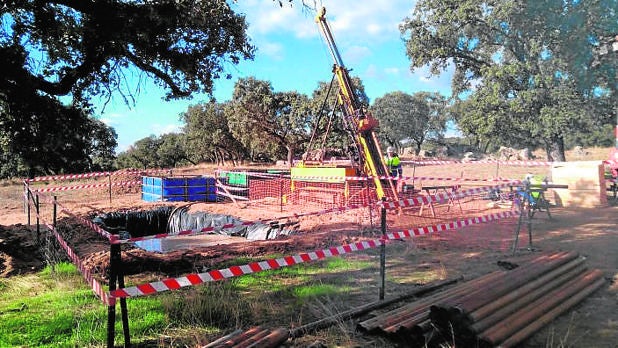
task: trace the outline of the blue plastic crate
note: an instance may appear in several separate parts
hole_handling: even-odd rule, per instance
[[[183,187],[187,185],[187,178],[164,178],[163,183],[163,187]]]
[[[187,196],[189,202],[190,201],[199,201],[216,202],[217,200],[217,195],[215,194],[193,194]]]
[[[161,201],[162,199],[161,195],[159,195],[148,193],[144,193],[143,191],[142,195],[142,199],[143,201],[152,202]]]
[[[181,186],[182,187],[165,187],[165,186],[162,188],[163,196],[181,195],[185,195],[186,193],[186,188]]]
[[[187,201],[186,196],[184,195],[170,195],[168,196],[164,196],[163,199],[165,201]]]

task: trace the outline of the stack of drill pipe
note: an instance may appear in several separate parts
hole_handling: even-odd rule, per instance
[[[256,347],[266,348],[273,347],[278,347],[289,339],[289,329],[279,328],[272,330],[258,326],[256,326],[245,331],[237,330],[232,333],[217,340],[203,347],[204,348],[220,348],[227,347],[225,348]]]
[[[531,261],[529,265],[520,267],[508,273],[501,279],[463,295],[452,296],[431,307],[430,317],[434,326],[444,333],[452,332],[456,340],[463,343],[485,346],[509,346],[519,342],[536,330],[573,305],[565,306],[560,302],[572,302],[570,296],[579,301],[603,284],[600,271],[586,271],[583,261],[574,253],[558,253],[539,257]],[[553,318],[542,314],[546,312],[553,313]],[[542,316],[542,320],[534,320]]]
[[[497,271],[471,281],[463,283],[452,288],[426,297],[409,304],[381,314],[358,324],[358,329],[368,332],[382,331],[387,334],[394,334],[401,337],[404,336],[408,339],[414,339],[421,343],[424,342],[424,334],[430,329],[429,320],[430,306],[436,302],[458,294],[467,292],[475,288],[480,284],[489,283],[503,276],[504,271]]]
[[[565,263],[577,258],[577,253],[560,252],[550,255],[543,255],[531,261],[528,265],[519,267],[509,272],[504,276],[485,286],[480,286],[472,291],[449,298],[436,304],[431,307],[431,320],[438,328],[445,329],[447,333],[453,329],[455,333],[468,332],[467,327],[470,321],[467,317],[467,314],[479,308],[524,285],[534,279]]]
[[[520,343],[528,337],[595,291],[605,283],[602,272],[598,270],[589,270],[576,276],[568,282],[521,308],[484,331],[478,334],[478,341],[482,346],[493,347],[499,345],[503,347],[511,347]]]

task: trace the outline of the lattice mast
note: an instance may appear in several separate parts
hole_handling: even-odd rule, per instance
[[[354,92],[351,79],[340,55],[326,19],[326,10],[323,6],[315,19],[319,26],[321,31],[327,42],[332,57],[334,61],[333,72],[337,79],[339,87],[338,100],[342,110],[345,126],[354,140],[359,155],[358,164],[365,175],[372,177],[376,188],[378,199],[389,196],[397,201],[397,191],[391,180],[380,181],[380,177],[390,177],[374,130],[379,122],[362,106]]]

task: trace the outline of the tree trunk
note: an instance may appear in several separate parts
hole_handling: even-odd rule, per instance
[[[293,164],[294,147],[290,146],[286,146],[287,152],[288,150],[287,156],[287,160],[288,168],[291,168]]]
[[[545,142],[545,148],[547,160],[551,162],[556,161],[566,161],[564,141],[563,137],[556,137],[551,143]]]

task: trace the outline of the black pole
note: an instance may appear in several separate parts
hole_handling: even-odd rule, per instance
[[[381,281],[379,295],[379,300],[383,300],[385,295],[385,273],[386,267],[385,269],[386,255],[385,256],[386,248],[385,241],[386,233],[386,208],[385,206],[386,198],[382,196],[381,220],[381,228],[382,236],[380,250],[380,273]]]
[[[534,210],[533,212],[534,206],[533,208],[531,200],[532,198],[532,194],[531,190],[530,183],[529,181],[526,181],[525,186],[528,199],[527,200],[527,224],[529,240],[529,244],[528,248],[531,252],[532,248],[532,221]]]
[[[36,224],[37,238],[37,242],[40,246],[40,217],[39,219],[40,214],[39,195],[37,194],[35,198],[36,219]]]
[[[525,202],[523,200],[519,202],[518,201],[519,210],[520,214],[519,215],[518,222],[516,230],[515,238],[512,251],[513,255],[515,254],[517,249],[520,230],[521,230],[522,220],[524,217],[525,210],[524,207]]]
[[[30,202],[31,192],[28,185],[26,196],[27,208],[27,225],[30,226],[31,224],[31,217]]]
[[[116,271],[118,255],[117,255],[120,251],[120,244],[112,244],[110,247],[110,259],[109,282],[109,292],[116,290],[117,275]],[[114,305],[108,305],[108,317],[107,344],[108,348],[114,348],[115,329],[116,313],[115,302]]]
[[[126,298],[120,298],[121,315],[122,319],[125,347],[130,347],[131,343],[130,342],[130,334],[128,316],[128,312]],[[117,272],[118,284],[121,289],[125,287],[124,279],[124,275],[121,263],[122,263],[120,249],[120,245],[118,245],[118,263]]]

